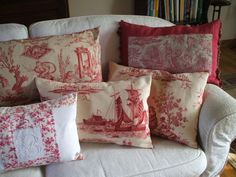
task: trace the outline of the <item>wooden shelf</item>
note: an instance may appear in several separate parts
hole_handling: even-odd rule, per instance
[[[69,17],[68,3],[67,0],[4,0],[1,2],[0,11],[0,23],[19,23],[28,26],[33,23],[38,21],[54,19],[61,18]]]

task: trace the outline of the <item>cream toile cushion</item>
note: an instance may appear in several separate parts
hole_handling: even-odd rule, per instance
[[[192,73],[172,74],[165,71],[155,70],[141,69],[119,65],[115,63],[111,62],[110,64],[109,81],[115,81],[124,79],[128,79],[131,77],[139,77],[148,74],[152,74],[152,83],[150,96],[148,100],[149,111],[150,117],[150,128],[152,133],[166,138],[172,140],[182,143],[195,148],[198,146],[196,136],[197,138],[197,131],[198,119],[203,97],[204,89],[206,85],[208,74],[207,72]]]
[[[102,80],[100,60],[100,53],[101,55],[99,40],[99,28],[94,28],[82,32],[65,35],[50,36],[38,38],[34,38],[22,40],[15,40],[0,42],[0,106],[7,106],[27,103],[38,98],[38,94],[35,86],[34,79],[35,77],[39,77],[66,82],[97,82]]]
[[[151,79],[151,75],[124,81],[92,83],[79,83],[75,84],[71,83],[64,83],[38,78],[36,78],[36,84],[40,94],[43,99],[52,99],[71,92],[76,91],[78,94],[78,100],[77,123],[80,140],[84,142],[89,142],[112,143],[123,145],[134,146],[146,148],[152,148],[149,125],[149,117],[147,99],[150,93]]]

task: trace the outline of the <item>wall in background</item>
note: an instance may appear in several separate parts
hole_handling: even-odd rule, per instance
[[[68,0],[70,16],[75,16],[92,15],[111,14],[134,14],[134,0]]]
[[[222,6],[221,11],[221,16],[220,18],[222,22],[222,35],[221,39],[223,40],[232,39],[236,39],[236,0],[231,0],[231,5],[229,6]],[[208,13],[208,20],[211,21],[212,21],[212,18],[213,6],[210,6]],[[216,15],[218,15],[217,12]]]
[[[134,14],[134,1],[136,0],[95,0],[97,1],[91,0],[68,0],[69,4],[69,10],[70,16],[76,16],[91,15],[112,14]],[[232,5],[228,6],[222,7],[221,15],[221,19],[223,23],[222,34],[222,40],[232,39],[236,39],[236,0],[231,0]],[[212,13],[213,9],[210,5],[208,16],[210,22],[212,19]]]

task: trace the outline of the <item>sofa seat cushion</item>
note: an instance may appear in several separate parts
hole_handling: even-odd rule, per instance
[[[30,167],[32,168],[17,169],[19,170],[9,171],[4,173],[0,173],[0,177],[44,177],[44,167]]]
[[[206,158],[204,152],[200,148],[196,149],[167,140],[155,137],[152,138],[154,149],[146,149],[130,147],[125,147],[109,144],[81,143],[81,146],[85,159],[81,161],[76,161],[64,163],[52,164],[46,167],[46,177],[66,177],[68,176],[73,177],[125,177],[136,176],[143,177],[166,177],[164,176],[173,177],[179,176],[183,177],[198,176],[206,169]]]

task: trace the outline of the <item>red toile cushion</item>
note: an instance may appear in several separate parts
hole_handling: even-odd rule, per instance
[[[160,27],[151,27],[133,24],[122,21],[120,22],[121,54],[122,63],[129,66],[150,69],[155,69],[164,70],[173,73],[196,72],[208,71],[210,74],[208,79],[208,83],[212,83],[220,86],[220,80],[218,76],[218,51],[219,35],[221,26],[221,22],[218,20],[211,23],[195,26],[184,26]]]

